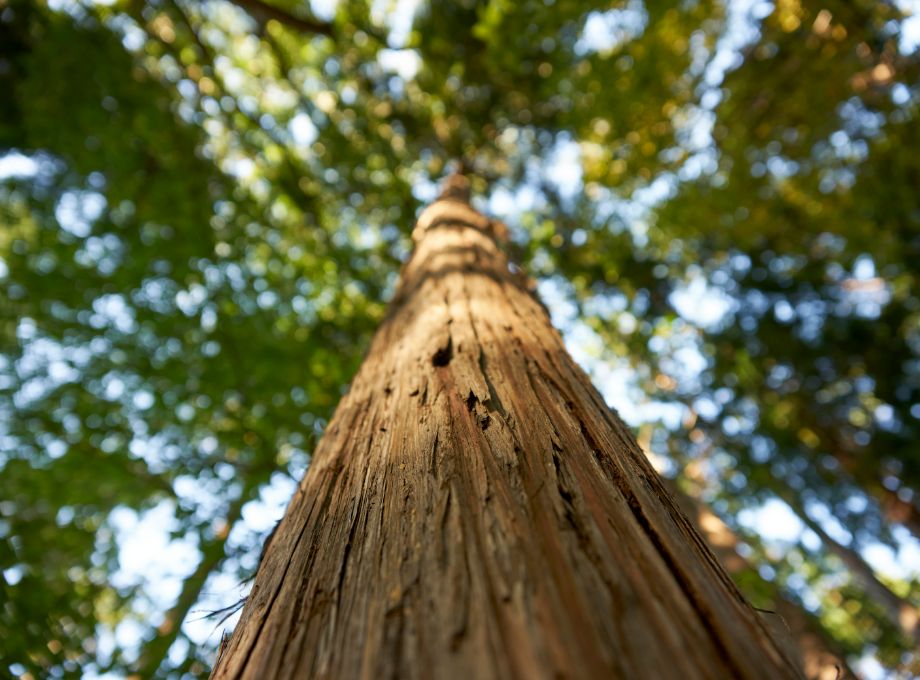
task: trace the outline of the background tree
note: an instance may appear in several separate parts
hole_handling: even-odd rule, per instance
[[[190,2],[184,0],[40,3],[9,0],[0,7],[0,216],[0,466],[1,656],[7,672],[37,677],[110,671],[174,677],[206,675],[219,636],[201,611],[232,605],[285,501],[380,319],[410,241],[407,229],[451,158],[465,158],[481,178],[482,208],[509,223],[514,254],[531,272],[573,351],[631,424],[653,423],[642,439],[664,474],[719,515],[738,536],[737,550],[755,568],[737,573],[739,583],[758,606],[772,610],[776,592],[799,605],[860,673],[916,674],[918,522],[918,298],[917,22],[907,2],[573,2],[471,2],[386,3]]]

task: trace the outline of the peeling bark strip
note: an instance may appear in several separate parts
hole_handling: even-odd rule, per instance
[[[400,289],[347,396],[341,402],[266,555],[237,629],[213,672],[213,678],[401,678],[524,678],[798,678],[802,672],[783,653],[669,496],[632,437],[569,356],[548,317],[499,248],[500,227],[468,206],[463,178],[453,178],[440,199],[423,213],[414,232],[416,251],[403,269]]]

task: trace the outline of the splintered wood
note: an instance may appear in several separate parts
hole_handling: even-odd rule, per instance
[[[267,551],[237,629],[213,672],[213,678],[457,679],[538,678],[791,678],[802,677],[670,498],[631,435],[572,360],[544,310],[499,247],[501,227],[469,207],[460,186],[425,210],[415,230],[416,249],[402,273],[400,288],[360,370],[326,430],[307,473]]]

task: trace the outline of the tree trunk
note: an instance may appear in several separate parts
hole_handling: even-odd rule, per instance
[[[790,599],[772,582],[762,581],[760,586],[771,592],[773,610],[758,610],[764,619],[771,625],[779,642],[795,645],[793,653],[800,657],[805,677],[809,680],[836,680],[856,677],[835,641],[831,639],[813,616],[803,609],[801,605]],[[672,492],[677,503],[707,542],[728,572],[734,574],[754,568],[737,550],[740,543],[738,536],[714,513],[701,502],[681,491],[674,483],[663,480],[667,489]]]
[[[213,672],[213,678],[477,678],[799,678],[802,671],[784,653],[669,496],[633,438],[568,355],[547,314],[499,249],[502,228],[469,207],[466,179],[454,175],[440,199],[423,213],[414,231],[415,252],[403,270],[399,290],[361,368],[328,427],[306,475],[268,547],[241,620]]]

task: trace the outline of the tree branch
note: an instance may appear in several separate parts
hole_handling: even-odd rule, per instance
[[[184,580],[179,597],[176,602],[165,615],[164,621],[153,638],[145,642],[136,665],[138,677],[152,678],[166,658],[170,648],[180,634],[182,625],[194,605],[198,600],[209,576],[221,566],[226,558],[226,543],[232,529],[241,518],[243,506],[253,498],[253,493],[267,479],[253,471],[244,481],[244,487],[239,497],[230,504],[225,517],[225,530],[213,538],[203,542],[201,548],[202,558],[194,573]]]
[[[275,20],[295,30],[334,37],[332,24],[322,22],[312,19],[298,16],[262,0],[227,0],[243,9],[259,23],[265,23],[270,20]]]

